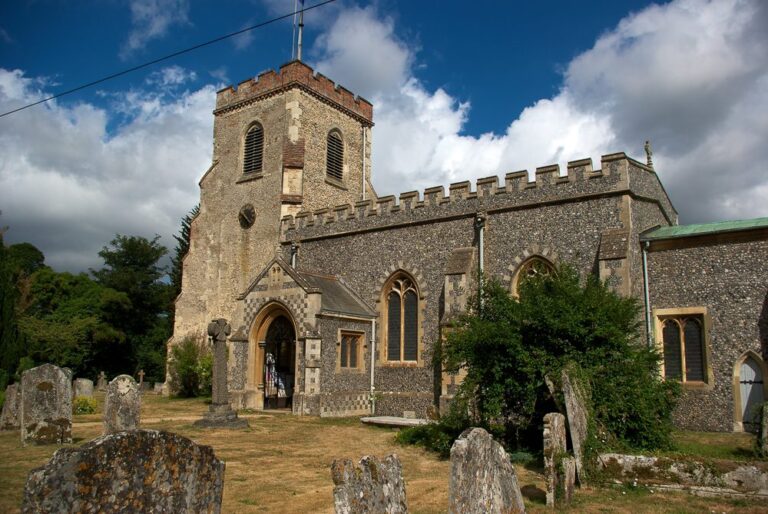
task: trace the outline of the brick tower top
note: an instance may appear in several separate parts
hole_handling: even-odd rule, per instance
[[[366,126],[373,126],[373,107],[370,102],[358,96],[319,73],[315,73],[313,69],[301,61],[295,60],[281,66],[278,72],[271,70],[262,73],[254,79],[249,79],[237,85],[236,89],[230,86],[221,90],[217,93],[217,99],[214,114],[218,115],[247,105],[269,96],[297,87],[353,117]]]

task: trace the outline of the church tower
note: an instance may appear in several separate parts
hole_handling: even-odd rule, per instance
[[[216,318],[230,318],[235,311],[237,298],[276,253],[280,237],[280,221],[283,216],[376,198],[370,182],[370,157],[372,118],[372,105],[297,60],[282,66],[278,72],[271,70],[251,79],[218,92],[214,114],[214,141],[212,165],[200,181],[200,212],[192,223],[190,249],[183,263],[182,293],[177,297],[173,344],[188,336],[205,337],[207,323]]]

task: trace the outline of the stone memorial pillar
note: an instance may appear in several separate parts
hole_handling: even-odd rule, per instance
[[[232,410],[228,397],[227,378],[227,359],[228,355],[227,338],[231,332],[231,328],[225,319],[219,319],[212,321],[208,326],[208,334],[211,338],[214,346],[213,357],[212,384],[212,403],[203,418],[194,422],[196,426],[216,428],[244,428],[249,426],[246,420],[238,418],[236,411]]]

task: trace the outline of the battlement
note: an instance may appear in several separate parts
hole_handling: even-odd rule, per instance
[[[291,239],[290,231],[302,231],[300,237],[314,235],[315,229],[328,228],[322,232],[376,227],[408,220],[399,218],[409,217],[410,221],[466,215],[469,213],[534,205],[538,203],[554,202],[627,190],[630,182],[629,175],[630,167],[639,173],[656,175],[653,170],[621,153],[601,156],[601,169],[593,170],[591,158],[568,162],[566,174],[560,176],[560,167],[556,164],[537,168],[532,182],[526,170],[506,174],[502,184],[497,176],[478,179],[473,190],[470,180],[449,185],[447,193],[443,186],[427,188],[421,194],[417,191],[411,191],[400,194],[398,198],[393,195],[378,198],[376,202],[369,200],[317,210],[313,212],[303,211],[293,216],[284,216],[281,221],[281,233]]]
[[[220,114],[255,101],[261,98],[282,92],[293,87],[299,87],[311,94],[352,115],[367,125],[372,125],[373,115],[373,107],[371,103],[358,96],[319,73],[315,73],[313,69],[301,61],[292,61],[281,66],[278,72],[271,70],[262,73],[254,79],[249,79],[238,84],[236,88],[230,86],[218,91],[214,114]]]

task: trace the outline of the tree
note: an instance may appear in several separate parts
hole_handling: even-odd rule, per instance
[[[171,258],[171,286],[170,297],[171,305],[169,310],[172,314],[171,325],[173,325],[173,320],[175,313],[175,309],[173,303],[178,295],[181,294],[183,266],[183,260],[189,251],[191,234],[191,223],[199,213],[200,207],[197,203],[181,221],[181,228],[179,234],[174,236],[177,242],[175,250],[175,256]]]
[[[167,310],[169,303],[169,286],[161,281],[166,269],[159,265],[159,260],[167,254],[167,249],[159,243],[159,235],[151,240],[137,236],[118,235],[98,253],[104,259],[105,267],[100,270],[90,270],[99,284],[125,294],[130,302],[130,314],[113,320],[113,325],[125,333],[131,349],[129,360],[124,365],[134,367],[134,372],[143,368],[149,379],[161,380],[164,372],[165,343],[170,335],[171,329]]]
[[[100,285],[84,274],[58,273],[46,267],[38,270],[30,278],[30,284],[23,300],[24,309],[19,311],[19,326],[26,342],[25,355],[35,363],[50,362],[71,368],[77,375],[95,377],[100,369],[113,373],[125,371],[121,364],[131,360],[131,351],[126,342],[126,335],[113,325],[114,321],[129,317],[131,305],[126,294]]]
[[[443,346],[443,363],[451,372],[463,368],[468,372],[460,389],[460,397],[474,408],[475,422],[490,428],[512,446],[538,447],[542,415],[557,408],[545,384],[545,376],[557,377],[564,366],[574,363],[582,369],[582,378],[592,390],[593,416],[597,424],[620,444],[641,449],[670,446],[671,414],[677,391],[676,383],[661,381],[658,372],[659,354],[639,342],[639,307],[636,299],[620,297],[592,275],[582,285],[578,272],[564,265],[550,276],[532,278],[519,285],[519,299],[512,298],[500,284],[492,280],[486,282],[476,308],[457,322]]]

